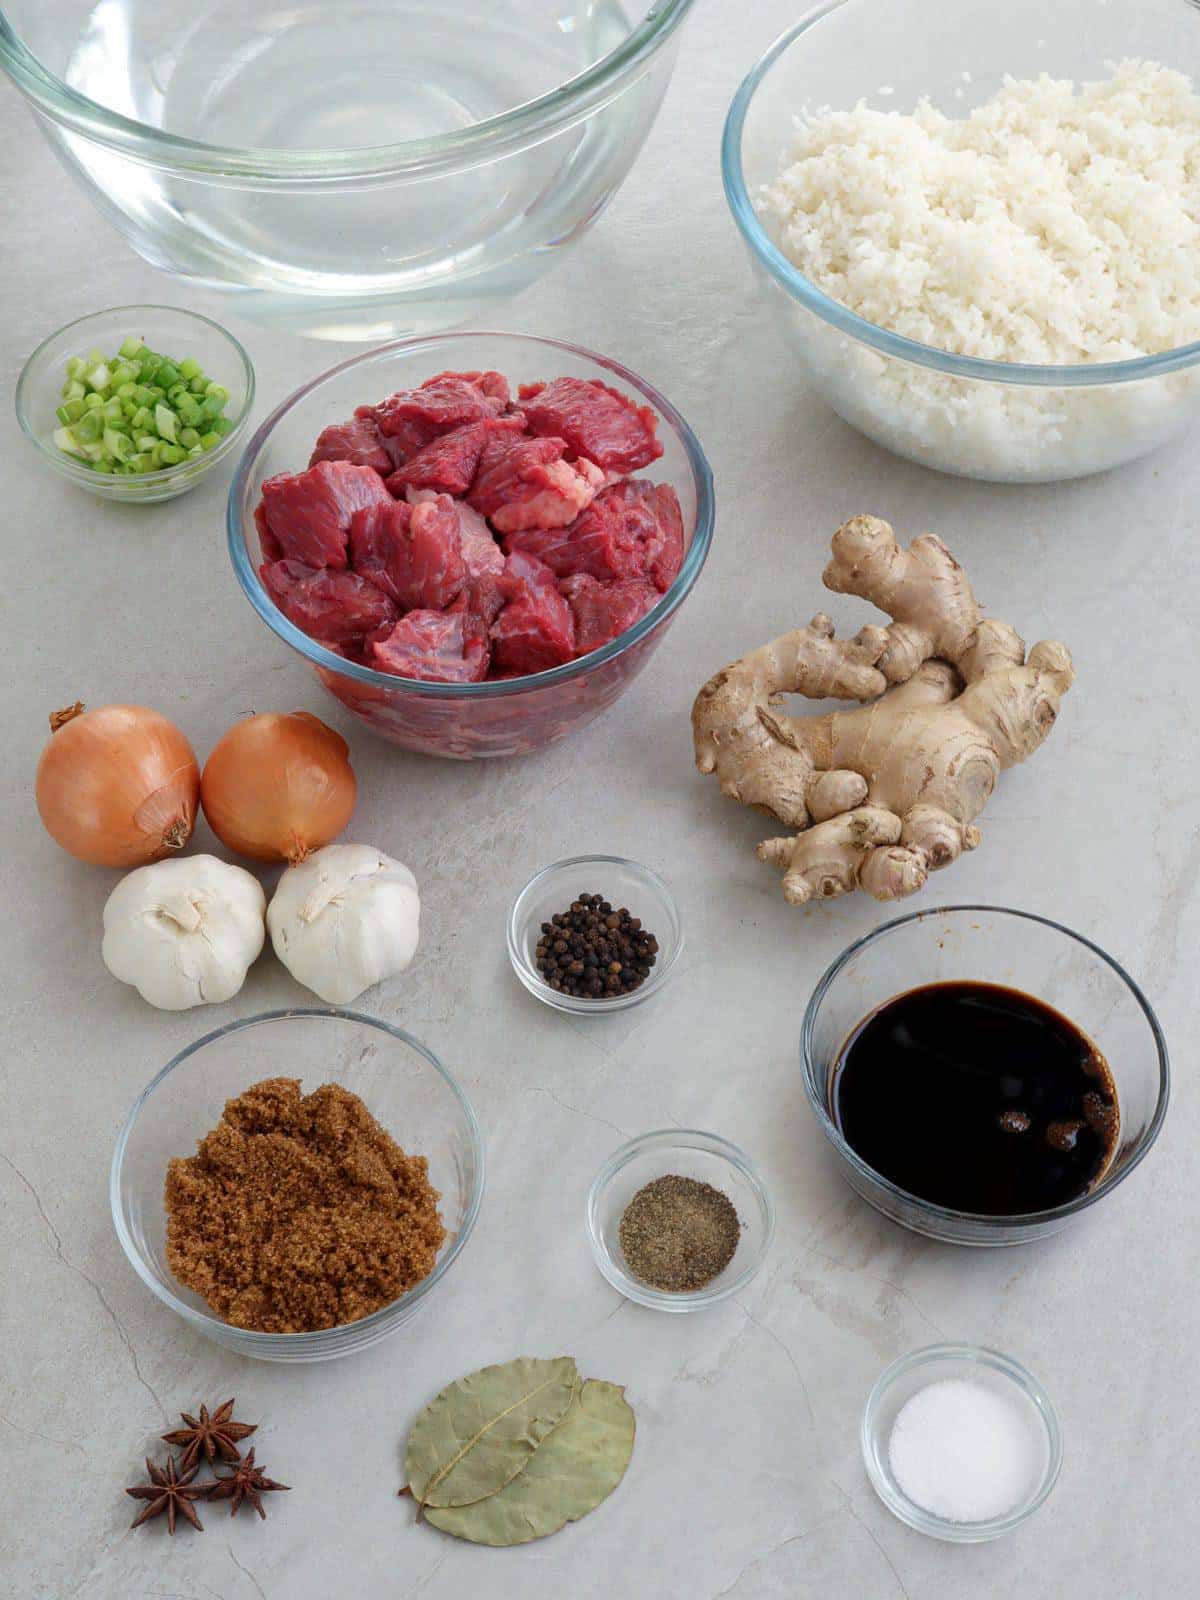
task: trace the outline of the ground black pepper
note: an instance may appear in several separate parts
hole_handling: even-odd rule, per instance
[[[598,894],[580,894],[565,911],[542,923],[535,954],[535,965],[551,989],[577,998],[612,999],[636,990],[644,983],[657,959],[658,942],[625,907],[616,909]]]
[[[651,1287],[670,1292],[693,1291],[704,1287],[724,1270],[736,1252],[741,1225],[735,1208],[725,1193],[701,1181],[672,1173],[651,1181],[636,1193],[623,1213],[618,1229],[621,1248],[631,1274]]]

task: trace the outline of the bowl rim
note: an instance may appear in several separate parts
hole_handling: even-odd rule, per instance
[[[265,1353],[285,1347],[291,1353],[341,1340],[370,1343],[370,1334],[395,1318],[399,1309],[417,1305],[446,1274],[470,1238],[481,1209],[485,1182],[485,1147],[482,1132],[471,1102],[455,1077],[426,1046],[410,1033],[378,1018],[345,1007],[281,1007],[229,1022],[209,1032],[176,1053],[139,1094],[127,1114],[116,1143],[110,1169],[109,1194],[114,1227],[127,1259],[153,1294],[195,1328],[211,1332],[222,1342],[232,1339],[245,1354]],[[261,1024],[314,1018],[359,1024],[379,1030],[413,1050],[444,1079],[464,1115],[475,1160],[475,1180],[465,1203],[463,1219],[453,1243],[427,1276],[405,1294],[363,1318],[329,1328],[289,1333],[244,1329],[185,1303],[149,1270],[125,1223],[120,1187],[124,1155],[137,1120],[152,1095],[179,1066],[211,1044],[235,1032]]]
[[[506,942],[511,963],[520,981],[534,997],[556,1010],[582,1016],[600,1016],[614,1014],[650,999],[662,989],[675,970],[685,945],[685,929],[678,902],[663,878],[653,869],[632,859],[614,855],[593,853],[564,858],[541,868],[532,875],[513,899],[506,922]],[[650,977],[636,989],[612,999],[594,999],[561,994],[553,990],[529,961],[523,948],[519,924],[523,903],[540,882],[556,872],[594,867],[620,867],[643,881],[660,899],[675,930],[674,948],[666,961],[657,960]]]
[[[647,381],[612,358],[565,340],[493,329],[472,329],[403,338],[359,353],[326,370],[284,399],[258,427],[244,450],[229,490],[226,515],[227,545],[238,582],[256,612],[278,637],[318,668],[381,690],[434,700],[474,702],[539,691],[593,672],[625,653],[665,623],[685,601],[707,561],[715,526],[715,491],[712,471],[698,439],[678,410]],[[323,384],[359,366],[395,355],[461,349],[484,339],[502,339],[569,354],[597,364],[639,393],[672,428],[682,445],[692,473],[697,497],[696,527],[675,580],[649,611],[628,629],[598,649],[556,668],[515,678],[469,683],[430,682],[381,672],[338,655],[301,631],[277,608],[265,590],[249,554],[249,530],[244,528],[241,507],[258,456],[281,419]]]
[[[230,455],[243,434],[252,412],[256,390],[255,370],[249,354],[233,333],[210,317],[183,307],[151,303],[105,307],[70,321],[43,338],[25,362],[15,385],[14,406],[16,417],[24,437],[60,475],[79,486],[115,498],[143,499],[144,491],[177,482],[189,467],[194,482]],[[51,345],[75,330],[81,330],[100,319],[129,314],[130,318],[149,313],[171,315],[184,321],[201,324],[229,346],[242,367],[245,392],[243,402],[230,430],[213,450],[202,456],[144,474],[108,477],[76,463],[66,453],[45,442],[36,431],[26,397],[37,367]]]
[[[317,151],[216,145],[169,133],[112,110],[67,85],[24,44],[0,7],[0,64],[22,92],[55,122],[93,141],[176,170],[207,173],[219,178],[251,178],[301,181],[388,175],[424,177],[453,168],[490,162],[530,138],[543,138],[601,108],[620,92],[619,79],[631,75],[659,51],[688,13],[695,0],[654,0],[642,18],[615,48],[558,86],[532,99],[455,131],[426,138],[381,145]]]
[[[966,1223],[985,1232],[1001,1233],[1067,1221],[1109,1194],[1140,1165],[1157,1140],[1169,1105],[1171,1082],[1168,1049],[1158,1018],[1140,987],[1115,959],[1085,936],[1056,921],[1036,913],[999,905],[965,903],[927,907],[886,922],[849,944],[819,978],[804,1012],[800,1043],[801,1076],[808,1101],[822,1132],[845,1162],[860,1178],[923,1216],[944,1223]],[[822,1102],[816,1086],[817,1073],[811,1048],[817,1017],[826,994],[846,966],[866,946],[908,924],[928,919],[979,915],[1004,916],[1037,923],[1084,947],[1103,962],[1125,986],[1148,1022],[1159,1064],[1159,1089],[1156,1107],[1136,1151],[1116,1171],[1110,1171],[1095,1187],[1065,1204],[1033,1212],[1002,1216],[963,1211],[933,1203],[898,1186],[864,1162],[846,1141]]]
[[[752,256],[790,296],[835,329],[887,355],[945,374],[983,381],[1035,387],[1094,387],[1164,376],[1200,364],[1200,341],[1155,354],[1121,361],[1060,366],[998,361],[956,354],[906,337],[867,320],[825,292],[795,267],[769,237],[753,204],[742,164],[742,141],[746,119],[755,95],[777,60],[810,29],[852,0],[822,0],[784,31],[769,47],[742,82],[732,100],[723,130],[721,154],[723,188],[731,214]]]
[[[1042,1506],[1057,1483],[1063,1460],[1063,1439],[1060,1418],[1045,1388],[1032,1372],[1012,1357],[991,1347],[963,1342],[943,1342],[911,1351],[891,1363],[877,1378],[864,1405],[860,1425],[860,1445],[865,1469],[872,1485],[883,1504],[904,1524],[928,1536],[953,1543],[976,1543],[994,1539],[1020,1526]],[[1003,1516],[972,1522],[956,1523],[924,1509],[904,1495],[879,1468],[873,1443],[877,1413],[895,1382],[921,1367],[932,1367],[951,1362],[985,1366],[1014,1385],[1037,1412],[1045,1430],[1048,1452],[1045,1470],[1035,1491]]]
[[[606,1280],[625,1297],[647,1308],[677,1313],[705,1309],[743,1290],[760,1270],[772,1247],[777,1216],[772,1195],[759,1169],[747,1153],[729,1139],[701,1129],[674,1127],[647,1132],[625,1142],[603,1163],[589,1187],[586,1202],[587,1231],[596,1265]],[[638,1281],[619,1266],[606,1244],[598,1220],[599,1203],[611,1180],[631,1161],[648,1149],[699,1149],[716,1156],[740,1172],[756,1197],[765,1228],[760,1248],[735,1279],[719,1286],[679,1292],[661,1291]]]

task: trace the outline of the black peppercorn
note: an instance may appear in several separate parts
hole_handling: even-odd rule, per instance
[[[535,967],[553,990],[581,998],[608,1000],[633,991],[644,983],[657,959],[658,941],[643,929],[640,919],[631,917],[626,907],[617,908],[597,894],[578,895],[565,910],[542,923],[535,953]]]

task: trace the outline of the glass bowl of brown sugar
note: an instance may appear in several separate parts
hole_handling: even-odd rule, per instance
[[[443,1281],[470,1238],[483,1199],[484,1153],[479,1123],[461,1086],[429,1050],[408,1033],[376,1019],[334,1007],[264,1013],[212,1031],[179,1053],[150,1083],[129,1112],[114,1154],[109,1191],[116,1233],[133,1267],[149,1289],[191,1327],[243,1355],[275,1361],[313,1361],[341,1357],[369,1347],[404,1325]],[[370,1174],[371,1205],[364,1205],[359,1177]],[[366,1256],[372,1258],[372,1276],[360,1276]],[[324,1214],[328,1237],[312,1221]]]
[[[773,1239],[775,1216],[769,1189],[749,1156],[730,1141],[703,1131],[673,1128],[644,1134],[618,1149],[596,1175],[587,1198],[587,1231],[597,1267],[610,1284],[628,1298],[649,1308],[675,1313],[705,1309],[745,1288],[761,1267]]]

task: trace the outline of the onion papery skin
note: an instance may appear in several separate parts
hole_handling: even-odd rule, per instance
[[[221,739],[206,761],[201,782],[201,804],[212,831],[230,849],[255,861],[297,863],[338,836],[348,824],[356,802],[356,783],[345,739],[309,712],[259,714],[235,725]]]
[[[67,853],[92,864],[125,870],[156,861],[183,849],[192,833],[198,808],[201,775],[195,754],[185,735],[166,716],[143,706],[115,705],[86,710],[73,708],[51,715],[52,735],[40,758],[35,785],[36,808],[47,831]]]

